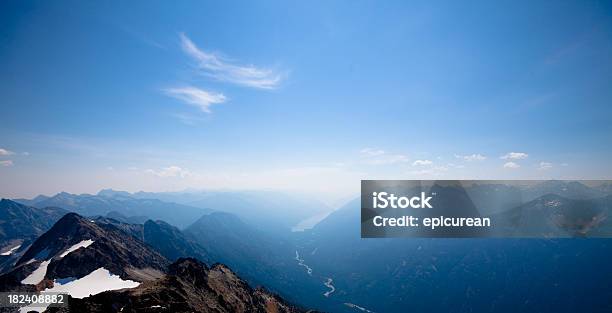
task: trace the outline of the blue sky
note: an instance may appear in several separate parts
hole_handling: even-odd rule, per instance
[[[62,191],[92,193],[102,188],[157,191],[190,188],[285,189],[336,196],[358,192],[360,178],[418,179],[455,178],[572,178],[609,179],[612,175],[612,28],[612,8],[609,3],[593,1],[468,2],[446,1],[196,2],[57,2],[3,1],[0,5],[0,196],[17,197]]]

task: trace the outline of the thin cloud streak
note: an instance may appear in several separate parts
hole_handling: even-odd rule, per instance
[[[500,157],[502,159],[506,159],[519,160],[528,158],[528,154],[527,153],[519,152],[510,152]]]
[[[192,86],[187,87],[173,88],[165,89],[164,91],[167,95],[183,101],[189,104],[198,107],[202,111],[206,113],[211,113],[210,106],[214,104],[219,104],[224,102],[228,99],[226,96],[220,93],[216,93],[203,90]]]
[[[277,88],[283,79],[283,75],[273,70],[264,68],[259,68],[252,65],[241,65],[233,64],[219,55],[201,50],[194,42],[183,33],[180,33],[181,45],[184,52],[198,62],[198,67],[204,75],[209,76],[217,80],[253,88],[262,89],[273,89]]]
[[[472,161],[482,161],[486,159],[487,158],[483,155],[479,154],[472,154],[470,155],[455,155],[455,156],[457,159],[461,159],[465,161],[471,162]]]

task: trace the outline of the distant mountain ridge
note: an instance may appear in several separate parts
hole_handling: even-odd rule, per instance
[[[51,207],[37,208],[21,204],[11,200],[5,199],[0,199],[0,247],[3,247],[8,241],[34,239],[46,231],[68,211],[55,207]]]
[[[146,216],[153,219],[160,219],[179,227],[184,227],[190,224],[202,215],[212,210],[169,202],[165,202],[157,199],[143,199],[131,197],[121,193],[103,190],[97,195],[83,194],[79,195],[62,192],[50,197],[37,197],[33,199],[41,199],[40,201],[28,200],[17,200],[35,207],[60,207],[69,211],[75,212],[84,216],[103,216],[112,212],[117,212],[127,217],[138,216]]]
[[[588,186],[578,181],[546,180],[533,184],[521,184],[529,181],[510,184],[498,183],[500,182],[489,183],[486,181],[480,181],[475,184],[464,186],[466,191],[476,206],[484,215],[488,215],[502,212],[549,194],[553,194],[561,196],[565,198],[579,200],[601,198],[612,194],[612,190],[607,191],[606,186],[606,182],[602,181],[599,185]]]
[[[532,200],[548,194],[553,194],[570,199],[574,199],[578,200],[583,199],[591,199],[604,197],[610,194],[605,189],[605,183],[592,187],[590,187],[578,181],[551,180],[547,180],[535,185],[522,188],[522,190],[525,194],[527,200]]]
[[[507,211],[494,215],[496,223],[500,224],[521,236],[546,237],[587,237],[610,236],[612,232],[612,223],[611,219],[612,207],[612,195],[600,198],[572,199],[563,197],[552,193],[540,197]]]
[[[0,256],[0,274],[11,268],[32,242],[46,231],[68,211],[58,208],[49,207],[41,209],[25,205],[4,198],[0,202],[0,252],[3,252]]]
[[[333,210],[325,204],[310,197],[275,191],[185,191],[183,192],[137,192],[130,195],[136,198],[152,198],[164,201],[180,203],[186,205],[210,209],[235,214],[249,224],[261,229],[286,231],[296,224],[303,220],[321,213]],[[107,191],[104,193],[125,196],[125,192]]]
[[[295,195],[283,192],[269,191],[194,191],[172,192],[138,192],[132,193],[110,189],[102,189],[96,195],[86,194],[78,195],[62,192],[50,197],[41,195],[31,199],[15,199],[15,201],[25,204],[38,207],[45,206],[57,206],[87,216],[105,215],[111,212],[117,212],[129,218],[135,216],[146,216],[152,219],[160,219],[180,228],[184,228],[199,218],[202,214],[214,211],[221,211],[235,214],[256,227],[264,229],[284,231],[306,219],[333,210],[325,204],[310,197]],[[164,207],[170,207],[176,213],[171,216],[159,211]]]

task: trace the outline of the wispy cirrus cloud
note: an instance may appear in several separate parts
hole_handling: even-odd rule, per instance
[[[217,93],[204,90],[196,87],[190,86],[185,86],[187,87],[170,88],[165,89],[164,91],[166,95],[170,96],[183,101],[189,104],[198,107],[202,111],[206,113],[211,113],[210,106],[214,104],[219,104],[227,101],[227,97],[221,93]]]
[[[462,155],[457,155],[456,153],[455,157],[458,159],[461,159],[465,161],[471,162],[472,161],[481,161],[486,159],[486,156],[480,154]]]
[[[213,78],[217,80],[253,88],[262,89],[274,89],[278,87],[285,75],[268,68],[262,68],[251,65],[239,65],[221,56],[211,52],[207,52],[201,49],[188,37],[184,33],[180,33],[181,46],[184,52],[196,61],[198,69],[205,75]]]
[[[12,166],[14,165],[12,160],[4,160],[0,161],[0,166],[2,166],[7,167]]]
[[[506,159],[519,160],[528,158],[528,154],[527,153],[519,152],[510,152],[500,157],[502,159]]]

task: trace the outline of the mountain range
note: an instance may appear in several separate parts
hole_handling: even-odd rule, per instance
[[[356,199],[333,212],[310,230],[291,232],[284,226],[267,226],[256,221],[269,217],[264,209],[258,209],[259,217],[224,212],[221,199],[214,209],[178,226],[165,219],[152,217],[146,212],[135,213],[120,207],[82,220],[102,229],[128,236],[161,256],[165,264],[153,275],[139,277],[118,268],[108,272],[124,281],[138,283],[136,287],[99,293],[92,297],[71,299],[71,307],[79,311],[105,312],[122,309],[129,312],[162,311],[154,301],[162,299],[177,311],[198,311],[194,308],[223,312],[240,310],[238,306],[215,306],[206,301],[227,292],[236,292],[252,312],[260,312],[262,301],[258,290],[263,290],[266,299],[278,299],[281,313],[287,302],[328,312],[439,312],[451,307],[462,312],[509,312],[513,311],[566,312],[580,311],[609,312],[612,308],[607,299],[612,298],[612,292],[605,287],[612,277],[608,264],[612,261],[612,247],[607,239],[399,239],[360,239],[360,200]],[[594,236],[609,228],[609,193],[605,184],[585,184],[562,181],[551,181],[535,184],[477,183],[463,186],[458,195],[484,216],[505,215],[512,227],[529,227],[529,220],[555,225],[546,232],[553,234],[582,234]],[[70,281],[68,274],[54,269],[41,285],[22,285],[15,275],[22,270],[20,278],[30,274],[44,261],[49,261],[48,268],[56,268],[62,253],[87,239],[83,238],[63,244],[52,258],[28,263],[33,252],[20,259],[18,265],[0,278],[0,284],[26,290],[48,286],[52,282]],[[187,192],[180,201],[181,193],[130,193],[105,190],[94,197],[119,201],[158,196],[161,203],[194,203],[201,195],[197,192]],[[211,275],[235,282],[229,290],[215,289]],[[231,275],[248,285],[263,285],[267,289],[244,289]],[[180,275],[172,266],[191,268],[189,276]],[[191,286],[190,281],[207,279],[208,285]],[[194,293],[208,295],[204,298],[182,296]],[[221,275],[222,268],[231,268],[231,274]],[[97,248],[95,239],[92,243],[84,249]],[[22,246],[19,250],[22,256],[28,248]],[[227,266],[207,265],[221,262]]]
[[[521,205],[493,216],[497,224],[503,227],[502,231],[507,234],[515,234],[521,237],[609,237],[612,233],[612,222],[610,218],[612,211],[612,196],[592,199],[571,199],[554,194],[548,194]]]
[[[303,220],[321,213],[333,210],[322,202],[315,200],[311,197],[274,191],[195,191],[173,192],[142,192],[131,193],[123,191],[117,191],[110,189],[99,191],[98,196],[115,199],[156,199],[168,203],[175,203],[193,207],[225,212],[234,214],[255,227],[269,231],[286,231],[296,224]],[[159,218],[145,214],[150,217]],[[175,225],[181,227],[183,225]]]
[[[278,312],[295,313],[303,311],[262,288],[253,289],[226,266],[218,263],[210,267],[193,258],[181,258],[169,266],[166,274],[160,279],[145,283],[135,288],[119,291],[108,291],[83,299],[70,299],[68,308],[56,309],[50,312],[98,312],[102,313],[111,312],[218,312],[236,313],[259,312]]]
[[[96,195],[83,194],[79,195],[62,192],[51,197],[39,196],[31,200],[23,199],[17,199],[14,201],[38,208],[51,207],[59,207],[79,214],[85,216],[101,216],[118,213],[128,218],[141,217],[145,217],[153,219],[160,219],[179,227],[185,227],[204,214],[212,211],[209,209],[162,201],[157,199],[142,199],[112,194],[112,197],[106,191]]]
[[[49,308],[49,312],[132,312],[155,311],[182,312],[302,312],[302,310],[263,288],[252,288],[228,267],[218,263],[209,267],[198,259],[180,257],[173,263],[163,255],[176,256],[192,252],[187,250],[193,247],[177,229],[162,222],[150,222],[132,227],[123,223],[105,218],[91,220],[74,213],[67,213],[33,243],[22,256],[12,270],[0,277],[0,288],[4,291],[68,292],[71,296],[68,308]],[[152,246],[139,239],[139,227],[143,234],[165,252],[158,251]],[[166,243],[157,243],[158,239],[163,239]],[[32,307],[28,309],[42,310]]]

